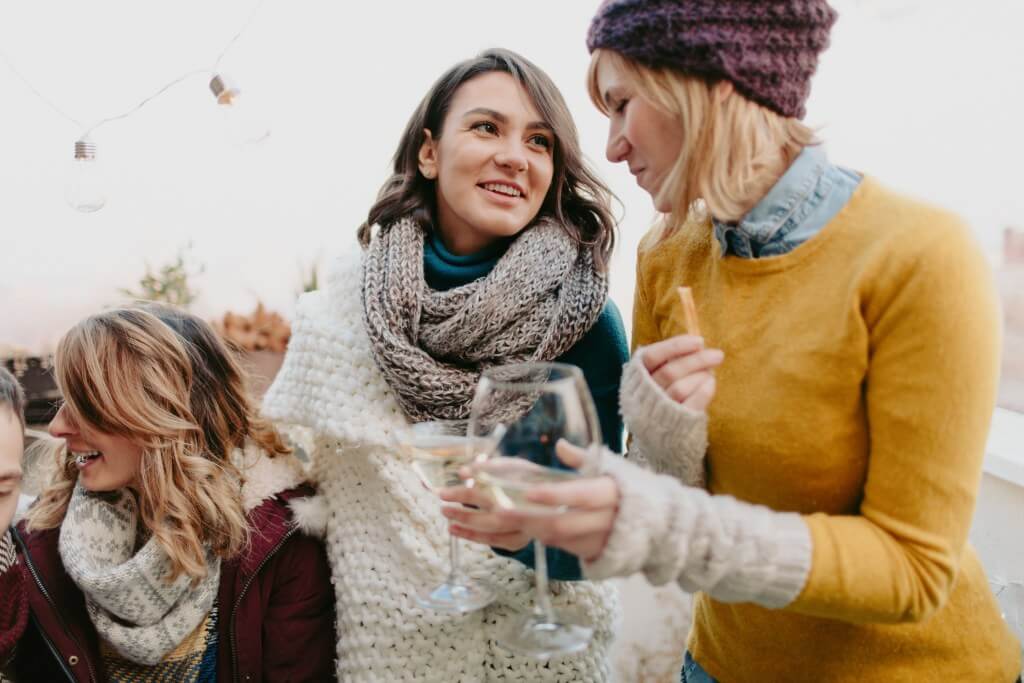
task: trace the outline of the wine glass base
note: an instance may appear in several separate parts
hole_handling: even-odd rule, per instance
[[[540,615],[532,614],[517,621],[498,638],[498,644],[506,649],[516,653],[533,657],[540,660],[545,660],[553,656],[580,652],[587,647],[593,634],[593,629],[577,622],[566,615],[556,614],[553,620],[548,620]]]
[[[494,588],[485,582],[477,580],[462,579],[457,582],[449,581],[426,591],[416,596],[416,601],[420,606],[436,611],[453,614],[461,614],[476,611],[490,604],[496,598],[496,592]]]

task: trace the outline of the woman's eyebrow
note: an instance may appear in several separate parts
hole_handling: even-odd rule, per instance
[[[501,113],[495,110],[483,107],[477,107],[464,113],[463,118],[475,115],[482,115],[487,116],[496,120],[500,123],[507,123],[508,117]]]
[[[483,115],[492,118],[502,124],[507,124],[509,118],[500,112],[486,107],[477,107],[464,113],[463,118],[476,115]],[[545,121],[538,120],[527,124],[526,129],[542,129],[552,131],[553,127]]]

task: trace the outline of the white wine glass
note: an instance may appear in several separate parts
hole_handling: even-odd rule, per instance
[[[472,480],[464,481],[458,476],[459,468],[476,460],[486,458],[500,434],[481,434],[475,437],[467,436],[468,422],[464,420],[439,420],[412,424],[397,430],[395,437],[398,444],[411,458],[413,468],[425,486],[436,494],[445,487],[460,485],[473,486]],[[467,613],[483,608],[494,600],[496,593],[493,587],[485,581],[468,577],[461,569],[459,555],[459,539],[449,534],[449,546],[450,564],[448,576],[441,584],[428,589],[416,596],[417,602],[424,607],[447,613]]]
[[[600,426],[592,398],[579,367],[557,363],[520,363],[491,368],[483,372],[472,403],[469,433],[484,435],[499,432],[503,435],[487,458],[476,463],[473,468],[476,484],[487,491],[498,506],[531,515],[558,515],[565,509],[531,503],[525,495],[534,485],[575,480],[596,468],[601,437]],[[536,596],[533,612],[522,616],[498,640],[507,649],[543,660],[555,655],[582,651],[589,643],[594,630],[576,615],[553,610],[550,599],[545,545],[534,539]],[[556,454],[556,445],[563,440],[583,449],[587,455],[581,472],[564,465]]]

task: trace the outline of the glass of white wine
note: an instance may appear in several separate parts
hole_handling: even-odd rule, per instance
[[[396,433],[398,443],[412,459],[412,466],[426,487],[436,494],[442,488],[459,485],[473,486],[473,480],[463,481],[458,475],[458,468],[475,460],[486,458],[501,432],[470,437],[467,433],[468,422],[464,420],[438,420],[407,425]],[[470,578],[461,571],[459,556],[459,540],[449,534],[450,570],[443,584],[426,590],[417,597],[418,604],[428,608],[449,613],[467,613],[483,608],[495,599],[495,589],[485,581]]]
[[[565,509],[536,504],[526,499],[526,494],[534,485],[572,481],[596,468],[601,436],[600,426],[592,398],[579,367],[558,363],[522,363],[490,368],[483,373],[475,394],[470,417],[470,434],[492,434],[499,428],[502,436],[487,458],[473,465],[476,485],[486,488],[498,506],[528,514],[545,515],[561,514]],[[534,610],[515,622],[507,632],[499,636],[499,643],[507,649],[541,659],[582,650],[587,647],[593,633],[593,628],[574,615],[554,611],[550,600],[545,546],[534,539],[536,598]],[[581,448],[588,454],[581,472],[568,468],[556,455],[556,445],[563,440]]]

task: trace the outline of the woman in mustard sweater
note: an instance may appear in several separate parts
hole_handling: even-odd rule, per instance
[[[622,379],[621,406],[633,439],[631,449],[653,472],[607,453],[600,478],[534,490],[535,500],[574,506],[565,516],[522,522],[531,534],[580,556],[589,579],[643,573],[655,585],[673,581],[698,595],[683,671],[684,681],[1015,681],[1020,671],[1020,645],[1003,622],[975,552],[967,543],[997,382],[999,347],[997,307],[986,262],[962,222],[943,210],[900,196],[870,177],[832,164],[801,119],[818,55],[826,47],[835,12],[822,0],[699,3],[662,0],[614,0],[601,5],[589,31],[591,97],[609,119],[608,159],[626,164],[666,218],[640,245],[633,330],[635,354]],[[703,336],[685,328],[677,286],[691,286]]]

